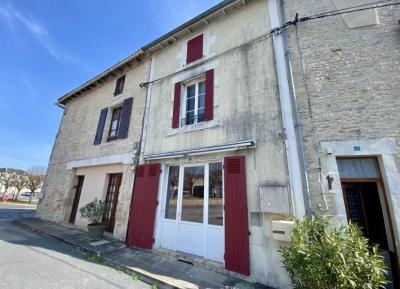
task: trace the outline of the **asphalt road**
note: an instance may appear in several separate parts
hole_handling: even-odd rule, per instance
[[[134,289],[139,288],[151,288],[151,286],[140,281],[133,281],[130,276],[119,272],[109,267],[100,264],[96,264],[88,261],[72,247],[54,239],[37,234],[17,225],[13,220],[20,218],[29,217],[34,215],[35,209],[30,207],[15,205],[5,205],[0,203],[0,288],[13,289],[67,289],[94,288],[99,289],[130,288]]]

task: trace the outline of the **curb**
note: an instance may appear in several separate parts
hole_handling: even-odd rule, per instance
[[[109,266],[109,267],[123,272],[131,276],[135,275],[139,276],[139,280],[146,283],[150,285],[157,285],[157,288],[166,289],[188,289],[188,287],[183,287],[174,285],[157,278],[152,277],[148,274],[146,274],[141,270],[135,270],[131,268],[117,263],[107,258],[107,254],[110,254],[111,252],[107,253],[104,255],[94,252],[87,248],[78,245],[54,235],[50,234],[39,228],[36,228],[25,223],[18,219],[13,221],[20,226],[30,230],[33,232],[43,235],[62,242],[69,245],[74,247],[78,252],[83,253],[89,254],[96,255],[103,258],[104,262],[98,264]],[[87,261],[91,262],[90,260]]]
[[[8,202],[0,201],[1,206],[2,205],[17,206],[25,207],[36,208],[37,208],[37,204],[26,204],[17,202],[13,203],[15,202]]]

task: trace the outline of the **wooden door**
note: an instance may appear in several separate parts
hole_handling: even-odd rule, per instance
[[[348,220],[358,225],[361,229],[364,235],[369,241],[371,245],[379,245],[379,248],[384,256],[386,265],[388,270],[388,274],[387,278],[394,284],[387,285],[386,288],[399,288],[398,269],[396,253],[394,249],[389,247],[388,236],[386,232],[383,210],[385,209],[380,200],[377,182],[372,181],[348,182],[342,182],[342,184],[347,216]]]
[[[122,173],[117,173],[119,174],[110,174],[105,202],[105,209],[103,217],[103,222],[106,226],[106,231],[113,233],[115,222],[115,215],[117,204],[120,187],[122,178]]]
[[[82,188],[84,180],[84,176],[77,176],[78,180],[77,184],[75,187],[75,194],[73,203],[72,208],[71,214],[70,216],[69,223],[74,224],[75,222],[77,212],[80,198]]]

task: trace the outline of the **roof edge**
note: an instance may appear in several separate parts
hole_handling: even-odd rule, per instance
[[[101,73],[87,81],[78,87],[74,89],[68,93],[57,99],[56,104],[57,105],[65,105],[65,103],[69,98],[83,89],[96,82],[122,66],[135,59],[135,58],[139,58],[139,57],[144,55],[146,53],[141,49],[136,52],[122,60],[113,65]]]
[[[149,50],[149,49],[173,36],[175,34],[183,30],[192,25],[197,23],[202,20],[206,17],[211,15],[226,7],[228,5],[235,2],[239,2],[239,0],[225,0],[207,10],[195,17],[191,19],[174,29],[170,31],[158,38],[146,45],[142,47],[142,50],[145,51]]]
[[[131,55],[120,61],[115,64],[98,75],[92,78],[76,88],[59,98],[57,100],[55,104],[63,108],[68,100],[76,94],[84,89],[93,85],[102,78],[107,76],[114,71],[133,60],[140,57],[147,53],[150,49],[168,39],[172,37],[176,34],[182,31],[199,22],[205,18],[227,7],[227,6],[236,2],[243,2],[246,4],[246,0],[225,0],[207,10],[202,13],[156,39],[143,47]]]

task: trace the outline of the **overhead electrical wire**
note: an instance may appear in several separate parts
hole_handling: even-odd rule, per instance
[[[283,30],[290,26],[295,25],[302,22],[334,16],[350,13],[358,12],[373,9],[381,8],[391,6],[400,5],[400,1],[384,0],[385,1],[380,1],[367,4],[359,5],[341,9],[331,11],[304,17],[299,18],[297,12],[295,19],[291,21],[289,21],[283,25],[272,30],[273,33],[279,33]],[[376,6],[370,6],[374,4]],[[386,3],[388,4],[381,4]],[[369,6],[371,7],[364,7]]]
[[[351,9],[354,9],[368,6],[381,4],[383,3],[390,2],[394,2],[397,0],[383,0],[379,1],[363,4],[350,7],[338,9],[326,12],[321,12],[323,13],[313,15],[313,17],[316,16],[324,15],[326,14],[335,13]],[[377,7],[372,7],[375,8]]]
[[[236,50],[240,48],[244,47],[265,37],[271,36],[275,34],[279,34],[290,26],[295,26],[299,23],[305,22],[313,20],[345,14],[386,7],[400,5],[400,1],[390,0],[383,0],[380,1],[339,9],[299,18],[297,13],[294,20],[286,22],[286,23],[279,27],[277,27],[266,33],[264,33],[239,45],[207,58],[204,62],[208,62],[218,57]],[[140,87],[144,87],[149,84],[161,81],[169,78],[182,72],[204,64],[202,61],[201,63],[187,67],[181,70],[151,81],[142,83],[141,82]]]

